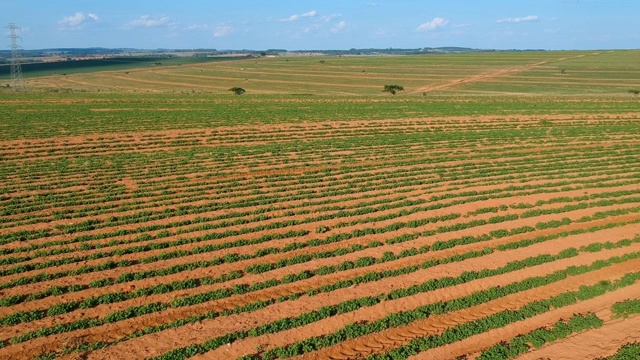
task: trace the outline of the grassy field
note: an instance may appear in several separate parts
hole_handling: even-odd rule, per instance
[[[577,96],[591,95],[628,96],[628,90],[639,88],[640,66],[635,60],[640,51],[604,51],[600,52],[534,52],[465,54],[395,57],[388,56],[354,57],[295,57],[261,58],[177,66],[172,66],[168,63],[158,66],[94,73],[50,76],[31,80],[29,85],[36,88],[81,89],[94,91],[165,92],[173,93],[190,92],[222,93],[234,86],[242,87],[250,94],[290,94],[384,96],[381,90],[385,84],[399,84],[406,89],[405,95],[417,96],[450,94],[463,95],[518,95]]]
[[[263,58],[28,78],[28,93],[0,91],[0,357],[14,359],[388,359],[633,358],[638,351],[640,321],[640,99],[627,92],[638,87],[638,51],[595,52],[537,52],[401,57],[297,57]],[[401,84],[406,90],[394,96],[381,92],[385,84]],[[239,97],[226,90],[237,85],[248,90]]]

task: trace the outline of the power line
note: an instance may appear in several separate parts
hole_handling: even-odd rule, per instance
[[[25,89],[25,83],[22,77],[22,73],[20,61],[20,51],[22,48],[18,43],[18,39],[22,40],[18,34],[21,30],[18,26],[12,23],[7,27],[10,31],[10,35],[8,36],[11,40],[11,87],[17,91],[21,91]]]

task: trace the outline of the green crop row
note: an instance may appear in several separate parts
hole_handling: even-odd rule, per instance
[[[208,277],[159,285],[147,288],[139,289],[135,292],[109,293],[96,297],[92,297],[80,302],[76,302],[61,304],[69,311],[79,308],[87,308],[152,294],[159,294],[185,288],[193,288],[243,277],[243,273],[233,272],[217,278]],[[435,251],[492,239],[493,237],[485,234],[477,237],[465,237],[444,241],[438,241],[431,245],[416,249],[406,250],[397,255],[388,252],[378,259],[367,257],[359,259],[354,262],[344,262],[339,265],[328,267],[324,266],[306,273],[306,276],[325,275],[339,271],[390,261],[431,251]],[[472,252],[445,259],[427,261],[418,266],[413,266],[382,272],[369,273],[350,280],[344,280],[332,285],[326,285],[317,290],[310,290],[306,292],[310,295],[364,282],[375,281],[388,276],[396,276],[415,271],[419,269],[453,261],[457,261],[492,252],[491,248],[479,253]],[[92,287],[99,287],[136,279],[142,275],[138,275],[133,277],[123,276],[114,281],[99,281],[86,285],[72,285],[68,287],[60,287],[54,286],[42,292],[26,296],[17,295],[2,299],[0,303],[4,306],[10,306],[25,301],[30,301],[48,296],[59,295],[69,292],[82,290]],[[522,246],[570,235],[584,233],[626,224],[619,224],[611,223],[606,226],[595,227],[587,230],[580,229],[536,238],[535,242],[523,242]],[[25,321],[31,321],[49,314],[49,310],[36,310],[28,313],[12,314],[0,320],[2,322],[11,320],[8,324],[14,324],[21,319]],[[622,240],[614,244],[610,243],[596,243],[580,249],[582,251],[599,251],[604,248],[608,249],[631,245],[636,239]],[[412,240],[418,237],[418,234],[408,235],[409,234],[386,240],[386,244],[393,244]],[[523,228],[518,228],[510,231],[502,230],[497,233],[508,233],[514,234],[523,232]],[[282,282],[273,278],[265,282],[276,285]],[[368,247],[376,247],[382,244],[373,242]],[[361,248],[352,246],[347,250],[357,250]],[[344,250],[338,249],[335,254],[339,254]]]
[[[85,236],[81,236],[74,240],[61,242],[55,242],[50,245],[58,245],[62,243],[72,243],[78,241],[86,241],[96,237],[95,236],[89,237]],[[115,233],[103,234],[100,235],[96,238],[106,238],[111,237],[115,235],[125,235],[131,233],[131,231],[119,231]],[[166,232],[160,232],[155,237],[155,238],[168,236],[172,233]],[[161,229],[156,226],[150,228],[146,227],[139,229],[146,231]],[[149,239],[149,236],[145,234],[144,236],[139,237],[138,241],[144,241]],[[185,240],[181,240],[181,242],[177,243],[166,244],[167,246],[172,245],[170,246],[178,245],[182,244]],[[154,243],[151,248],[157,248],[163,246],[162,244]],[[462,200],[463,201],[455,201],[449,205],[460,203],[464,203],[466,201]],[[84,244],[82,244],[83,249],[89,249],[93,247],[87,246]],[[113,241],[105,245],[115,245],[119,243]],[[35,249],[31,246],[27,248],[22,248],[22,250],[28,250]],[[143,249],[135,249],[131,251],[140,251]],[[511,197],[514,194],[504,194]],[[481,199],[473,199],[476,200],[483,200]],[[105,254],[110,255],[110,252]]]
[[[442,314],[470,307],[511,294],[542,286],[574,276],[599,269],[640,256],[640,252],[632,256],[617,257],[604,261],[599,261],[588,266],[572,267],[558,271],[544,277],[534,277],[502,287],[494,287],[474,293],[465,297],[446,302],[440,302],[420,307],[416,309],[388,315],[384,318],[373,322],[359,322],[348,325],[330,334],[306,339],[287,346],[276,348],[263,353],[246,356],[243,360],[254,359],[266,359],[281,358],[299,355],[361,336],[381,331],[388,328],[401,326],[426,317],[437,314]],[[480,278],[478,275],[492,276],[526,267],[523,263],[542,264],[548,255],[535,258],[531,258],[524,261],[511,263],[503,268],[466,273],[457,278],[445,278],[437,280],[431,280],[423,284],[406,289],[398,289],[378,299],[391,300],[433,290],[439,288],[438,283],[443,284],[451,283],[450,286]],[[236,335],[230,340],[235,340],[250,336],[249,331],[225,335],[224,339],[220,338],[212,339],[204,343],[174,350],[154,359],[158,360],[181,359],[209,351],[225,344],[224,340],[229,340],[229,335]],[[261,326],[267,334],[287,330],[281,326],[272,326],[269,324]],[[315,318],[320,314],[317,312],[312,315],[303,314],[295,319]],[[357,304],[357,299],[350,302],[349,311],[355,310],[353,303]],[[367,304],[376,299],[369,297],[361,300]],[[640,272],[635,276],[640,279]],[[337,307],[333,310],[337,313]]]
[[[311,276],[310,272],[304,271],[295,277],[287,276],[280,281],[272,280],[254,284],[239,284],[232,287],[216,290],[179,299],[175,299],[170,303],[154,303],[153,306],[134,307],[112,313],[101,319],[81,320],[66,324],[59,324],[52,328],[44,328],[37,331],[21,335],[12,339],[12,343],[22,342],[34,338],[78,329],[78,325],[83,328],[92,327],[149,313],[177,307],[187,306],[219,299],[233,295],[243,294],[284,283],[305,279]],[[387,295],[378,298],[378,302],[388,299],[394,299],[409,296],[421,292],[430,291],[442,287],[452,286],[479,278],[487,277],[549,262],[578,255],[578,251],[574,249],[567,249],[554,256],[544,255],[510,263],[504,267],[494,270],[484,270],[480,272],[469,272],[462,275],[458,279],[446,278],[428,281],[421,287],[413,287],[409,289],[393,291]],[[32,320],[28,318],[32,316],[46,315],[41,312],[36,312],[32,314],[19,312],[3,318],[3,322],[12,322],[6,325]],[[68,305],[57,305],[48,310],[53,316],[66,312]],[[422,268],[434,266],[440,262],[431,260],[423,264]],[[450,259],[443,259],[443,264],[452,260],[461,261],[460,256],[455,256]],[[636,256],[640,256],[640,253],[628,255],[627,259]],[[619,258],[613,258],[612,262],[619,261]],[[330,290],[321,288],[321,292]],[[600,261],[599,265],[607,264]],[[636,240],[640,241],[640,235]]]
[[[188,251],[176,251],[138,260],[124,260],[117,263],[111,260],[101,264],[90,266],[84,266],[77,269],[55,273],[43,273],[30,277],[22,277],[0,285],[0,290],[26,284],[46,281],[63,277],[122,267],[126,267],[138,264],[170,259],[174,258],[226,249],[235,246],[266,242],[275,239],[297,237],[307,235],[307,231],[301,230],[297,232],[293,231],[283,234],[266,235],[257,239],[247,240],[243,239],[228,243],[201,246]],[[404,223],[397,223],[381,228],[372,228],[361,230],[355,230],[351,233],[345,233],[332,235],[323,240],[312,239],[304,243],[298,243],[280,249],[274,248],[259,250],[253,255],[228,254],[208,262],[209,266],[261,257],[271,253],[285,252],[310,246],[319,246],[356,237],[360,237],[375,233],[383,233],[397,230],[404,227],[417,227],[431,222],[446,221],[460,216],[458,213]],[[182,244],[219,238],[226,237],[226,233],[220,234],[215,233],[192,239],[183,239],[176,241]],[[30,266],[22,265],[13,269],[30,270]],[[52,262],[51,267],[59,262]],[[14,272],[19,270],[11,270]]]
[[[557,322],[550,328],[541,328],[533,331],[525,335],[518,336],[508,342],[503,342],[495,345],[488,349],[483,351],[477,359],[480,360],[505,360],[514,358],[529,351],[532,347],[539,348],[547,344],[567,337],[572,334],[587,330],[598,328],[603,325],[603,321],[594,314],[587,314],[585,315],[577,314],[565,321],[561,320]]]
[[[634,284],[640,279],[640,273],[630,273],[614,282],[604,281],[588,286],[583,286],[578,290],[564,293],[545,300],[535,301],[524,306],[517,310],[508,310],[477,320],[447,329],[442,334],[413,339],[407,344],[394,349],[385,354],[374,355],[367,358],[369,360],[380,360],[406,358],[432,348],[452,343],[489,330],[503,327],[514,322],[524,320],[549,311],[593,298]]]
[[[122,267],[127,267],[137,264],[169,259],[179,256],[185,256],[189,254],[196,254],[209,252],[227,248],[231,243],[224,243],[219,245],[211,245],[204,247],[199,247],[195,248],[190,251],[176,252],[163,254],[144,259],[134,261],[130,260],[125,260],[118,262],[109,260],[101,264],[89,266],[84,266],[71,270],[54,273],[42,273],[29,277],[23,277],[7,282],[0,284],[0,289],[4,289],[22,285],[47,281],[64,277],[100,271]],[[155,276],[160,276],[193,269],[240,261],[255,257],[264,256],[274,251],[267,250],[266,252],[259,250],[254,255],[242,255],[230,253],[210,260],[176,265],[165,269],[122,274],[120,278],[115,280],[113,283],[124,282],[134,280],[138,280]],[[275,234],[265,235],[257,239],[248,240],[244,239],[236,241],[244,244],[254,242],[260,243],[278,239],[297,237],[307,235],[307,231],[302,230],[297,232],[293,231],[283,234]]]
[[[76,237],[66,241],[57,241],[38,246],[34,245],[30,245],[26,247],[6,248],[0,249],[0,254],[4,255],[13,253],[28,252],[51,246],[66,245],[81,242],[82,250],[87,250],[151,240],[173,235],[181,234],[182,232],[171,233],[167,232],[161,232],[162,236],[151,237],[147,234],[143,234],[138,241],[120,241],[112,240],[105,244],[89,244],[85,241],[93,240],[106,239],[118,236],[130,235],[163,229],[163,226],[155,225],[142,227],[132,230],[121,230],[95,236],[89,236],[85,235]],[[254,211],[240,212],[232,212],[212,217],[213,220],[217,220],[254,215],[260,215],[266,212],[286,209],[287,208],[270,206],[266,208],[261,208]],[[325,201],[315,202],[306,202],[288,208],[324,205],[346,201],[365,199],[373,196],[366,195],[361,197],[349,197],[345,199],[330,199]],[[78,251],[74,248],[67,248],[63,250],[57,249],[53,250],[43,251],[37,256],[43,256],[54,255],[67,252]],[[20,241],[24,241],[28,240],[30,232],[24,232],[24,234],[19,236]],[[204,207],[208,209],[205,204],[197,208]],[[294,213],[288,215],[296,215]],[[20,231],[15,234],[20,234]]]
[[[514,113],[540,115],[542,106],[544,113],[580,114],[627,113],[636,111],[637,100],[632,97],[626,100],[618,97],[600,98],[596,101],[570,101],[536,97],[515,99],[511,96],[485,97],[465,97],[463,102],[459,96],[448,96],[425,99],[421,97],[396,97],[367,102],[365,106],[357,106],[351,97],[336,100],[335,96],[314,95],[310,96],[284,94],[270,95],[251,95],[244,102],[217,94],[192,94],[186,97],[173,94],[147,94],[87,93],[81,94],[82,99],[91,99],[86,102],[79,102],[78,93],[62,93],[54,94],[67,103],[38,103],[37,108],[46,111],[33,113],[29,117],[16,116],[17,110],[29,105],[7,104],[2,113],[9,125],[3,132],[3,139],[38,138],[60,135],[80,135],[122,132],[122,125],[144,131],[163,129],[208,129],[215,126],[275,123],[297,124],[301,122],[320,123],[324,122],[366,119],[377,120],[413,118],[417,114],[425,114],[426,107],[428,117],[453,116],[464,116],[473,117],[479,114],[493,114],[505,121],[492,123],[491,130],[494,126],[503,131],[490,132],[479,123],[465,124],[458,122],[449,122],[444,126],[428,123],[441,129],[462,125],[463,129],[474,127],[494,139],[535,138],[543,137],[549,127],[528,121],[526,128],[516,130],[517,123],[511,118]],[[581,119],[572,123],[571,130],[585,133],[581,136],[600,135],[599,140],[612,134],[628,134],[627,129],[608,128],[599,122],[590,124]],[[192,116],[180,116],[184,122],[176,123],[176,111],[154,111],[151,116],[154,121],[140,115],[140,111],[121,109],[125,107],[148,109],[151,103],[172,109],[187,106],[193,109]],[[86,113],[94,106],[119,108],[126,122],[114,121],[112,116],[96,115],[92,116],[93,126],[88,127],[84,121]],[[24,100],[37,101],[48,100],[45,94],[24,95]],[[371,64],[357,64],[367,69],[373,68],[384,73],[384,69]],[[42,126],[43,132],[28,131],[35,125]],[[617,123],[631,118],[627,116],[611,123]],[[561,140],[566,135],[558,131]],[[59,130],[64,128],[67,134]],[[461,132],[457,129],[451,133]]]
[[[640,314],[640,299],[632,299],[617,303],[612,306],[612,311],[615,317],[623,317],[625,318],[636,314]]]
[[[630,343],[623,346],[618,350],[616,354],[606,358],[599,358],[595,360],[635,360],[640,359],[640,342],[636,342],[634,343]]]

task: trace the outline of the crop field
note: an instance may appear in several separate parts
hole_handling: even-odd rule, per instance
[[[100,71],[126,71],[133,69],[150,68],[160,66],[179,66],[191,64],[230,60],[235,58],[229,57],[189,57],[191,56],[177,57],[145,56],[125,56],[121,57],[115,57],[90,59],[82,60],[26,63],[20,64],[25,77],[30,78],[56,75],[69,76],[76,74],[90,73]],[[5,80],[10,80],[10,64],[0,65],[0,79]]]
[[[465,54],[422,57],[302,57],[238,60],[147,69],[30,78],[30,93],[0,92],[0,355],[7,359],[558,359],[637,359],[640,354],[640,180],[640,100],[627,91],[640,85],[640,64],[627,61],[639,52],[599,52]],[[406,90],[394,96],[381,92],[384,84],[402,84]],[[240,85],[248,92],[238,97],[225,90]]]
[[[406,89],[406,93],[420,96],[441,93],[476,95],[514,94],[581,95],[627,95],[628,90],[638,89],[640,82],[637,61],[640,51],[633,51],[492,53],[394,57],[390,56],[372,57],[301,57],[257,58],[188,65],[167,63],[161,66],[91,73],[63,74],[32,79],[33,85],[61,89],[85,89],[94,91],[165,92],[222,92],[234,86],[243,87],[248,93],[274,94],[355,95],[382,95],[381,90],[384,84],[398,83]]]

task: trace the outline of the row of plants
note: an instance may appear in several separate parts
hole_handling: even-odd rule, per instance
[[[637,360],[640,356],[640,342],[633,342],[635,343],[630,343],[623,346],[613,355],[605,358],[599,358],[595,360]]]
[[[42,234],[38,234],[38,237],[42,237]],[[7,236],[10,238],[11,238],[11,236]],[[20,237],[23,238],[24,238],[24,236]]]
[[[190,243],[183,240],[169,242],[151,242],[143,246],[135,246],[127,248],[121,248],[106,252],[97,252],[79,257],[66,258],[40,263],[33,263],[23,266],[20,272],[46,268],[65,264],[135,253],[147,251],[171,248],[183,244]],[[245,231],[239,230],[235,235],[258,231],[275,229],[325,220],[337,217],[346,217],[412,205],[425,201],[418,201],[402,200],[402,201],[382,205],[378,207],[363,207],[350,211],[340,210],[332,214],[321,215],[317,217],[293,221],[278,222],[251,228]],[[202,231],[248,224],[267,220],[273,218],[267,215],[261,213],[250,219],[242,218],[232,221],[224,221],[219,223],[204,225],[181,231],[176,231],[173,235],[182,234],[192,231]],[[14,257],[7,257],[0,260],[0,265],[11,264],[32,260],[49,254],[45,251],[41,251],[30,256]],[[155,227],[154,230],[171,228],[175,226],[181,226],[210,221],[210,218],[196,218],[196,219],[167,224]],[[85,251],[95,249],[88,244],[83,242],[78,249]],[[1,275],[8,275],[16,272],[16,268],[0,270]],[[292,214],[286,213],[278,217],[286,218]],[[215,217],[230,218],[229,214]],[[60,253],[59,248],[56,254]],[[167,235],[163,231],[162,235]]]
[[[424,246],[419,249],[414,248],[405,250],[398,254],[386,252],[379,258],[366,257],[351,261],[346,261],[336,266],[323,266],[315,270],[305,271],[306,277],[310,277],[348,270],[357,267],[370,266],[376,264],[417,255],[432,251],[442,250],[501,237],[533,231],[529,226],[510,230],[499,230],[476,237],[467,236],[446,241],[437,241],[430,246]],[[182,282],[163,284],[127,293],[108,293],[95,297],[91,297],[81,302],[77,301],[63,304],[64,308],[68,311],[126,300],[142,296],[169,292],[186,287],[193,288],[218,282],[217,278],[205,277]],[[29,295],[16,295],[1,299],[0,304],[4,306],[10,306],[26,301],[31,301],[51,296],[57,296],[65,293],[106,286],[129,281],[142,279],[156,275],[162,276],[184,270],[184,267],[177,266],[169,269],[161,275],[153,271],[136,274],[124,274],[116,279],[105,279],[86,285],[80,285],[76,284],[65,287],[53,286],[43,291]],[[470,256],[478,256],[478,253],[472,251],[461,256],[455,255],[449,259],[433,260],[428,261],[418,266],[411,266],[381,273],[374,272],[348,280],[341,281],[336,284],[322,286],[322,292],[359,283],[363,281],[373,281],[390,275],[395,276],[415,271],[426,266],[433,266],[453,260],[460,261]],[[519,242],[515,247],[511,244],[498,246],[497,250],[503,251],[533,244],[566,236],[595,231],[616,226],[620,226],[627,223],[611,223],[604,226],[594,227],[587,229],[576,229],[572,231],[553,234]],[[598,243],[579,249],[583,251],[599,251],[603,249],[610,249],[616,246],[629,246],[638,239],[631,239],[614,244],[608,243]],[[324,253],[316,258],[341,255],[367,248],[377,247],[383,244],[376,242],[371,242],[367,247],[357,246]],[[48,310],[36,310],[26,314],[16,313],[6,316],[7,319],[34,319],[42,317],[48,314]],[[413,240],[422,235],[415,233],[396,237],[386,240],[386,244],[395,244]],[[234,271],[219,277],[225,281],[242,277],[245,272]],[[258,273],[272,269],[272,265],[265,269],[261,267],[249,268],[245,271]],[[264,282],[276,286],[283,281],[272,279]],[[298,259],[293,258],[294,263],[311,260],[305,257]],[[200,263],[193,266],[212,266],[207,263]],[[318,290],[306,292],[310,295],[318,292]],[[250,285],[241,285],[242,288]],[[488,254],[492,251],[489,247]],[[60,310],[54,310],[57,314]]]
[[[406,358],[410,356],[432,348],[452,343],[489,330],[503,327],[511,323],[524,320],[549,311],[593,298],[635,284],[640,278],[640,273],[629,273],[614,282],[602,281],[594,285],[583,286],[577,291],[567,292],[545,300],[535,301],[526,305],[515,311],[508,310],[445,330],[442,334],[412,340],[407,344],[392,350],[385,354],[374,355],[367,358],[369,360]]]
[[[182,96],[173,103],[165,99],[166,95],[129,94],[125,96],[101,93],[99,97],[89,94],[77,94],[58,94],[72,103],[44,104],[29,103],[19,104],[9,104],[2,113],[10,124],[4,133],[3,139],[41,138],[61,134],[60,129],[68,129],[70,135],[90,135],[121,132],[123,126],[144,131],[163,129],[209,129],[217,126],[267,124],[285,124],[338,122],[344,127],[343,121],[364,119],[377,120],[410,118],[416,114],[424,113],[425,99],[392,98],[382,99],[375,103],[368,103],[366,108],[349,98],[338,99],[325,96],[294,96],[295,103],[291,101],[291,95],[258,95],[252,98],[252,107],[243,101],[226,101],[210,94],[197,94],[189,97],[187,102]],[[493,121],[496,127],[507,130],[505,136],[512,135],[514,140],[519,133],[511,130],[518,125],[511,116],[514,112],[523,111],[527,114],[539,114],[541,106],[549,114],[571,114],[634,113],[637,102],[633,98],[621,103],[618,99],[592,103],[582,102],[557,101],[553,99],[517,100],[501,97],[490,99],[483,97],[462,102],[455,96],[427,101],[431,117],[472,117],[478,114],[492,114],[503,118],[504,123]],[[553,123],[577,126],[589,131],[584,136],[600,132],[603,138],[626,133],[617,129],[607,133],[598,122],[590,123],[581,118],[576,121],[561,119]],[[135,109],[144,109],[153,103],[166,107],[194,107],[190,113],[180,113],[183,123],[175,123],[176,113],[163,111],[143,112]],[[98,105],[102,107],[131,107],[130,112],[120,108],[124,123],[114,122],[109,113],[91,113],[89,109]],[[16,109],[35,109],[42,110],[31,114],[28,124],[42,126],[43,132],[35,133],[27,126],[19,127],[25,116]],[[439,124],[426,121],[423,124],[446,129],[450,126],[470,126],[457,121]],[[632,123],[633,117],[624,115],[619,119],[611,118],[606,121],[615,124]],[[523,129],[530,130],[540,128],[547,131],[548,127],[529,121]],[[84,121],[90,113],[94,126],[88,127]],[[91,102],[81,103],[80,99],[91,97]],[[210,106],[206,109],[202,109],[204,102]],[[484,123],[476,123],[471,126],[480,126]],[[215,110],[212,116],[211,105]]]
[[[156,238],[160,238],[172,235],[183,234],[184,230],[178,230],[175,232],[160,232],[164,236],[154,235],[154,237],[148,233],[158,230],[166,230],[164,226],[157,224],[144,226],[129,230],[118,230],[106,233],[91,235],[86,235],[75,236],[70,239],[52,241],[40,244],[36,244],[30,241],[27,246],[19,246],[12,248],[4,248],[0,249],[0,254],[5,255],[16,253],[36,251],[44,251],[40,249],[51,247],[56,247],[78,243],[85,243],[80,245],[86,247],[82,250],[88,249],[99,248],[146,241]],[[221,220],[252,215],[259,216],[265,212],[283,210],[287,208],[277,207],[270,205],[267,207],[263,207],[250,211],[236,212],[238,211],[229,212],[228,215],[222,214],[217,217],[212,218],[216,220]],[[364,200],[375,198],[375,196],[366,194],[358,197],[350,197],[339,199],[328,199],[323,201],[309,202],[305,202],[292,206],[288,208],[302,208],[310,206],[317,206],[335,204],[343,201]],[[36,239],[39,237],[44,237],[53,236],[49,230],[39,230],[34,232],[23,230],[15,233],[18,241],[24,241]],[[46,255],[50,254],[55,255],[60,253],[76,251],[76,248],[68,248],[69,250],[57,248],[44,253]],[[118,240],[114,238],[138,234],[143,234],[132,240]],[[87,244],[92,240],[103,240],[110,239],[107,243],[95,244]],[[206,211],[213,211],[225,209],[217,206],[215,207]],[[390,193],[382,193],[381,196],[390,195]]]
[[[624,318],[638,314],[640,314],[640,299],[630,299],[625,301],[617,303],[613,305],[611,310],[615,317],[622,317]]]
[[[330,286],[323,286],[317,290],[306,291],[308,295],[313,295],[322,292],[332,291],[338,288],[343,288],[354,284],[378,280],[389,275],[397,276],[400,273],[406,273],[415,271],[421,268],[426,268],[440,264],[455,261],[461,261],[468,258],[485,255],[492,251],[488,250],[479,253],[475,252],[468,253],[462,256],[457,255],[438,261],[430,260],[419,266],[415,266],[399,270],[395,272],[385,272],[376,276],[369,274],[357,278],[352,282],[346,281],[342,281]],[[228,293],[230,290],[218,290],[206,294],[202,294],[191,296],[192,300],[172,302],[170,306],[180,306],[191,305],[211,300],[209,297],[219,298],[220,294]],[[580,250],[589,252],[598,251],[604,248],[610,249],[629,245],[634,242],[640,241],[640,237],[632,240],[623,240],[616,243],[605,243],[605,246]],[[234,286],[233,292],[242,292],[241,288],[250,291],[263,287],[264,284],[276,286],[278,281],[270,280],[260,284],[244,285]],[[117,313],[121,315],[114,315],[115,317],[132,316],[138,313],[138,309],[134,308]],[[559,254],[558,257],[577,256],[577,251],[569,249]],[[512,263],[505,267],[505,269],[515,270],[519,268]],[[312,275],[306,271],[300,274],[302,279],[310,277]],[[544,258],[548,261],[553,261],[553,257],[549,260],[547,256],[541,256],[537,258]],[[490,276],[491,272],[487,272],[483,271],[484,276]],[[470,281],[469,274],[465,274],[465,280]],[[287,282],[287,277],[282,279]],[[162,306],[160,308],[164,309],[166,307]]]
[[[171,243],[170,242],[160,243],[154,242],[151,246],[141,247],[140,246],[126,249],[121,249],[110,252],[96,253],[82,257],[78,257],[66,258],[48,262],[23,265],[10,269],[2,270],[2,275],[7,275],[71,263],[106,257],[110,257],[114,255],[123,255],[129,253],[134,253],[147,250],[167,248],[186,243],[184,239]],[[636,202],[640,199],[636,198],[625,198],[617,200],[603,200],[587,204],[581,203],[575,206],[567,206],[557,209],[549,209],[545,210],[545,214],[560,213],[593,206],[609,206],[613,204],[620,204]],[[368,221],[379,221],[419,211],[426,211],[441,208],[450,204],[437,204],[432,206],[422,207],[418,207],[408,210],[402,210],[398,215],[392,214],[374,218],[367,218]],[[502,217],[498,216],[489,219],[489,223],[496,223],[516,219],[519,215],[511,214]],[[564,219],[562,223],[553,222],[546,224],[538,224],[537,226],[540,230],[548,227],[555,227],[567,223],[568,219]],[[364,229],[366,234],[379,233],[374,229]],[[168,254],[161,257],[164,259],[172,257]],[[397,227],[401,225],[393,224],[389,226]],[[88,247],[81,247],[82,250],[88,250]],[[187,255],[194,252],[181,252]],[[15,257],[14,260],[8,260],[8,262],[16,262]],[[196,254],[202,249],[197,248]],[[410,226],[415,225],[421,222],[408,225]],[[290,224],[284,224],[283,226],[290,226]],[[312,221],[318,221],[315,217]],[[132,265],[138,262],[132,261]],[[384,232],[385,228],[380,231]]]
[[[430,304],[411,310],[390,314],[379,320],[352,323],[329,334],[310,338],[282,347],[277,347],[267,351],[243,357],[243,360],[285,358],[314,351],[358,337],[409,324],[415,321],[436,315],[440,315],[478,305],[501,297],[550,284],[567,278],[599,269],[640,256],[640,252],[633,255],[628,255],[594,263],[588,266],[572,267],[545,276],[529,278],[506,286],[489,288],[455,300]],[[195,344],[168,352],[153,359],[181,359],[208,352],[221,346],[246,337],[279,332],[291,327],[278,323],[273,325],[269,324],[259,326],[263,331],[244,331],[217,337],[200,344]],[[424,284],[407,289],[398,289],[384,297],[391,300],[414,295],[421,292],[434,290],[433,285],[439,280],[432,280]],[[571,292],[548,300],[549,306],[559,307],[576,301]],[[301,323],[307,324],[306,320],[318,318],[322,314],[318,312],[301,315],[293,319],[285,319],[292,324]],[[620,287],[633,284],[640,276],[640,272],[627,276],[616,284]],[[514,262],[501,269],[491,270],[483,270],[479,273],[504,272],[510,268],[523,268],[522,263]],[[589,287],[584,286],[577,296],[594,292],[594,286]],[[547,256],[537,258],[527,259],[530,263],[539,265],[548,261],[539,262]],[[462,276],[470,278],[459,283],[474,280],[474,275],[480,272],[472,272]],[[365,298],[364,303],[368,303],[376,298]],[[350,305],[349,312],[358,307]],[[444,278],[443,282],[456,281]],[[547,259],[552,262],[557,259]]]
[[[24,206],[23,207],[24,209]]]
[[[263,289],[310,278],[314,274],[309,271],[304,271],[296,276],[288,275],[279,280],[274,279],[265,281],[260,283],[246,284],[237,284],[232,287],[219,289],[173,300],[167,303],[153,303],[153,307],[143,307],[137,306],[112,313],[104,317],[103,321],[86,323],[84,318],[68,325],[64,328],[70,328],[75,329],[76,324],[86,324],[84,326],[98,326],[105,323],[124,320],[129,318],[143,315],[152,312],[158,312],[166,309],[193,305],[229,297],[235,295],[239,295]],[[54,305],[45,311],[39,310],[28,312],[17,312],[3,317],[0,321],[3,326],[14,325],[24,322],[28,322],[40,319],[47,316],[54,316],[63,314],[80,308],[80,302],[70,302],[72,303],[58,304]],[[576,253],[569,251],[561,254],[561,258],[578,255]],[[440,262],[431,261],[431,266],[434,266]],[[38,333],[46,332],[46,329],[40,329]],[[368,261],[364,266],[370,265]],[[547,260],[544,256],[542,259]]]
[[[542,255],[512,262],[501,268],[490,270],[467,272],[455,278],[448,277],[430,280],[422,284],[405,289],[396,289],[389,293],[376,296],[354,299],[330,306],[326,306],[314,311],[303,314],[295,318],[286,318],[248,330],[228,334],[208,341],[202,345],[194,345],[165,354],[165,358],[170,359],[177,354],[195,354],[205,352],[243,338],[282,331],[292,328],[309,324],[327,317],[353,311],[363,307],[376,305],[382,302],[412,296],[417,294],[464,283],[477,279],[502,274],[532,266],[540,265],[560,259],[575,256],[575,250],[567,250],[555,256]],[[510,285],[505,288],[493,288],[473,294],[469,297],[442,304],[433,304],[433,307],[444,311],[446,303],[455,306],[465,305],[472,306],[476,303],[468,303],[467,298],[475,299],[477,303],[488,301],[486,294],[498,290],[503,292],[501,296],[548,284],[565,279],[570,276],[575,276],[607,267],[611,265],[640,257],[640,253],[626,255],[622,257],[614,257],[604,261],[597,261],[590,265],[585,265],[577,267],[573,266],[546,276],[530,278]],[[296,293],[289,296],[246,304],[237,306],[233,309],[221,311],[210,311],[206,313],[137,331],[123,338],[111,343],[88,344],[87,346],[95,346],[104,347],[122,341],[172,328],[183,326],[187,324],[250,311],[256,311],[280,301],[294,300],[304,293]],[[43,336],[60,331],[65,327],[63,323],[52,329],[45,329],[11,339],[12,343],[24,341],[39,334]],[[89,324],[82,321],[82,326],[97,326],[99,323]]]
[[[143,261],[135,261],[123,260],[119,262],[111,260],[98,264],[89,266],[83,266],[64,271],[49,273],[44,272],[28,277],[22,277],[0,284],[0,289],[6,289],[18,286],[48,281],[65,277],[96,272],[123,267],[128,267],[138,264],[146,264],[143,258]],[[139,272],[145,275],[135,276],[125,275],[126,279],[130,277],[143,279],[152,276],[163,276],[169,274],[200,268],[241,261],[254,257],[260,257],[272,253],[274,248],[269,248],[265,250],[259,250],[252,255],[242,255],[234,253],[228,253],[208,261],[197,261],[175,265],[165,268]],[[281,239],[294,238],[306,235],[307,231],[302,230],[300,231],[290,231],[286,233],[274,233],[250,240],[242,239],[237,241],[245,244],[266,242]],[[192,249],[191,253],[196,254],[219,250],[228,247],[234,243],[223,243],[219,245],[211,245],[202,248],[200,247]],[[154,256],[146,260],[149,262],[170,259],[174,257],[187,254],[179,252],[172,255],[164,255]]]
[[[567,337],[573,334],[602,327],[604,322],[594,314],[590,313],[585,315],[577,314],[565,321],[560,320],[550,327],[537,329],[525,335],[520,335],[507,342],[502,342],[491,347],[485,350],[478,356],[477,360],[503,360],[512,359],[527,352],[532,348],[539,348],[545,345]]]

